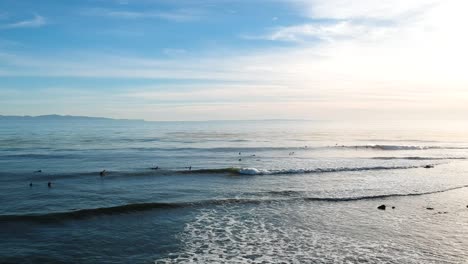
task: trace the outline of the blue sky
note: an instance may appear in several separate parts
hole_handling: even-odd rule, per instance
[[[256,1],[238,0],[97,0],[65,1],[1,0],[0,5],[0,114],[13,115],[70,114],[160,120],[260,119],[269,118],[331,119],[368,118],[462,118],[468,109],[467,78],[462,66],[468,57],[465,48],[468,41],[463,32],[466,3],[456,0],[385,0],[381,1],[359,0],[260,0]]]

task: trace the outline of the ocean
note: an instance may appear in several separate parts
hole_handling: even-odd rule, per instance
[[[0,263],[468,263],[468,124],[453,122],[353,122],[269,120],[256,121],[164,122],[82,121],[77,122],[43,121],[0,122]],[[385,210],[376,209],[385,204]]]

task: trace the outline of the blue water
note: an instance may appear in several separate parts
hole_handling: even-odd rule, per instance
[[[468,130],[464,124],[364,123],[313,121],[149,122],[102,121],[76,122],[29,122],[2,122],[0,129],[0,262],[17,263],[305,263],[462,263],[468,260],[468,207]],[[375,208],[382,204],[390,206],[384,212]],[[98,173],[106,169],[104,177]]]

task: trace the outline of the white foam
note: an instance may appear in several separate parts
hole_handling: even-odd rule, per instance
[[[356,146],[342,146],[340,147],[351,148],[368,149],[387,150],[418,150],[435,149],[439,149],[442,147],[436,146],[427,146],[407,145],[358,145]]]
[[[306,168],[290,169],[283,169],[271,170],[252,168],[243,168],[239,170],[239,174],[246,175],[268,175],[291,174],[295,174],[318,173],[337,172],[358,171],[381,170],[388,170],[409,169],[420,168],[424,167],[429,164],[424,164],[425,165],[403,166],[384,166],[362,167],[346,167],[324,168],[314,168],[310,169]],[[430,164],[432,166],[437,164]]]
[[[271,172],[267,170],[252,168],[243,168],[239,170],[239,174],[248,175],[256,175],[271,174]]]
[[[348,232],[346,228],[331,232],[329,228],[320,221],[313,221],[321,218],[321,214],[317,214],[314,209],[306,204],[297,204],[293,206],[276,204],[274,209],[267,206],[243,207],[235,206],[227,208],[207,209],[201,210],[194,220],[186,224],[184,231],[180,236],[183,245],[178,252],[171,253],[168,257],[156,260],[155,263],[363,263],[382,263],[384,258],[390,263],[420,263],[424,262],[416,256],[412,255],[410,250],[400,252],[392,248],[388,248],[387,240],[372,239],[366,238],[365,234],[360,238]],[[416,259],[413,261],[406,261],[409,259]],[[411,249],[404,246],[403,249]]]

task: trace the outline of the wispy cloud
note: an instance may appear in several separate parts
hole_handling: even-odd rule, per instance
[[[201,12],[196,10],[189,10],[183,9],[171,11],[143,11],[123,10],[119,10],[99,8],[94,8],[92,9],[86,9],[81,12],[81,15],[113,18],[124,19],[161,19],[170,21],[181,22],[191,21],[199,19],[201,16]]]
[[[238,84],[221,83],[213,84],[198,85],[194,84],[184,85],[170,85],[147,87],[134,87],[126,93],[122,94],[123,97],[137,98],[145,101],[162,102],[226,102],[241,101],[245,102],[272,101],[309,100],[318,100],[321,98],[304,98],[304,90],[298,89],[294,89],[278,85],[242,83]]]
[[[0,26],[0,28],[8,29],[19,28],[36,28],[41,27],[47,24],[47,22],[45,18],[39,15],[35,15],[33,18],[16,22],[3,25],[4,26]]]
[[[275,41],[306,42],[318,40],[331,41],[364,37],[369,38],[375,38],[383,35],[393,29],[389,26],[379,26],[361,23],[357,23],[349,21],[340,21],[336,22],[323,24],[317,23],[312,23],[289,26],[275,28],[268,34],[257,36],[245,36],[249,39],[263,39]]]

